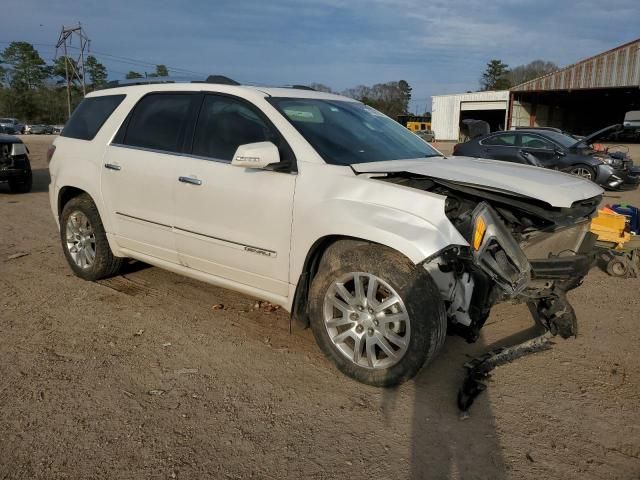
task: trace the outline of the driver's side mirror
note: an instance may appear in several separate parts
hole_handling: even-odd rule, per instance
[[[240,145],[233,156],[231,164],[239,167],[255,169],[264,169],[271,165],[280,163],[280,157],[278,149],[272,142],[259,142]]]

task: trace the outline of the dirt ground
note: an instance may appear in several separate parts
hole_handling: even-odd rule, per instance
[[[498,368],[466,420],[462,420],[454,402],[466,359],[497,345],[511,342],[532,333],[528,312],[524,306],[502,305],[494,310],[479,342],[470,346],[458,337],[448,337],[443,353],[413,381],[395,389],[385,390],[358,384],[342,375],[323,357],[308,330],[290,333],[287,313],[253,308],[257,300],[140,264],[131,264],[122,276],[95,284],[74,277],[65,262],[47,196],[48,175],[44,154],[52,137],[26,137],[34,167],[35,185],[32,194],[12,195],[5,184],[0,189],[0,479],[278,478],[483,479],[640,479],[640,279],[615,279],[593,269],[583,286],[570,294],[581,324],[578,339],[558,340],[554,348]],[[640,205],[640,192],[608,193],[606,202],[628,201]],[[640,161],[640,148],[632,154]]]

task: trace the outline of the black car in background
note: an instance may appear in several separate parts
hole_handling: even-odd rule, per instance
[[[0,134],[0,182],[8,181],[11,192],[16,193],[26,193],[30,191],[32,187],[32,174],[30,162],[27,154],[28,150],[22,141],[17,137],[10,135]]]
[[[30,128],[30,132],[28,133],[35,134],[52,134],[54,133],[54,129],[52,126],[43,124],[35,124],[37,125],[32,125]]]
[[[476,137],[464,143],[457,144],[454,148],[453,155],[467,156],[528,164],[562,171],[589,179],[606,188],[615,189],[625,184],[637,185],[640,180],[631,160],[625,155],[616,155],[594,150],[591,145],[598,139],[622,128],[622,125],[615,125],[601,130],[584,138],[578,139],[556,129],[534,128],[495,132]]]

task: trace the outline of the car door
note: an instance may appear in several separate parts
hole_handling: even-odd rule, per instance
[[[238,146],[256,142],[271,141],[279,147],[280,156],[294,162],[292,151],[266,116],[253,105],[239,98],[226,95],[206,94],[203,100],[195,130],[191,155],[182,159],[176,178],[176,215],[175,232],[180,261],[188,267],[226,279],[283,296],[288,295],[289,256],[294,188],[296,180],[295,173],[243,168],[231,165],[231,161]]]
[[[481,157],[504,161],[520,163],[523,162],[519,155],[519,150],[516,144],[516,134],[512,132],[506,132],[493,135],[480,141],[481,153]]]
[[[539,135],[530,133],[521,133],[520,136],[519,142],[521,150],[532,155],[546,168],[555,168],[558,163],[559,156],[556,151],[556,145]]]
[[[137,103],[111,144],[107,147],[104,158],[101,179],[102,195],[110,217],[113,232],[119,245],[123,248],[175,263],[179,262],[172,228],[175,220],[175,203],[174,192],[179,164],[178,159],[183,152],[184,137],[192,111],[199,97],[196,93],[149,93]]]

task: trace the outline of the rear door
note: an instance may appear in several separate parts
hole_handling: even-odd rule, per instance
[[[170,262],[179,263],[172,228],[175,218],[175,206],[174,189],[177,182],[180,155],[184,153],[184,140],[199,94],[171,92],[150,94],[143,97],[134,108],[113,141],[107,148],[103,163],[101,179],[102,194],[112,221],[113,233],[121,247]]]
[[[517,145],[517,136],[515,132],[505,132],[493,135],[480,141],[481,153],[482,151],[481,157],[518,163],[522,163],[522,159],[519,154],[519,148]]]
[[[191,155],[181,159],[179,169],[175,174],[176,190],[176,206],[175,235],[181,263],[191,268],[282,296],[288,295],[289,256],[294,188],[296,180],[296,173],[249,169],[230,165],[232,158],[239,145],[267,141],[275,143],[279,148],[281,159],[294,162],[293,153],[277,130],[260,110],[252,104],[239,98],[227,95],[207,94],[204,98],[195,130]]]

